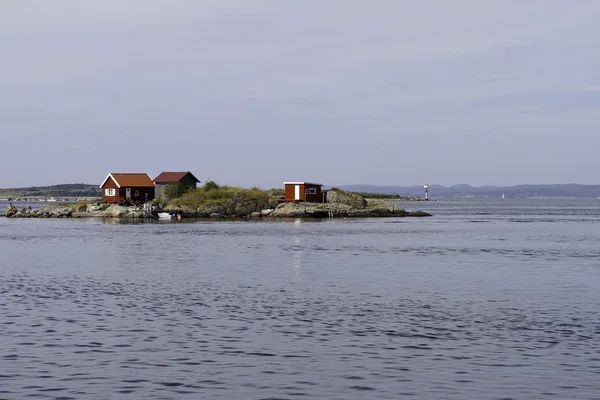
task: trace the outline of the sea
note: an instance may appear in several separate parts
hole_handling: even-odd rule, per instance
[[[0,219],[0,399],[540,399],[600,399],[600,200],[486,199],[441,200],[401,204],[408,209],[430,211],[434,217],[332,220],[123,222],[116,220],[63,219]]]

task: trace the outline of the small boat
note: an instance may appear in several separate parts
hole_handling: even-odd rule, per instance
[[[161,212],[157,214],[157,215],[159,219],[173,219],[174,216],[167,212]]]

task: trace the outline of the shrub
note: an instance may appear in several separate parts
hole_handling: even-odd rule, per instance
[[[178,183],[170,183],[165,187],[164,192],[164,194],[167,200],[171,200],[180,197],[185,193],[185,189],[184,186]]]
[[[220,188],[220,187],[217,183],[212,180],[207,180],[209,181],[206,181],[202,188],[203,189],[206,191],[215,190]]]

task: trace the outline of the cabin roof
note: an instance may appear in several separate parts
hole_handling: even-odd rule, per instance
[[[124,187],[153,187],[155,186],[149,174],[145,173],[110,173],[103,182],[100,188],[104,186],[109,179],[111,179],[116,183],[119,188]]]
[[[284,185],[292,185],[290,184],[297,185],[309,185],[324,186],[323,184],[310,182],[284,182]]]
[[[182,172],[163,172],[154,179],[154,183],[174,183],[178,182],[182,179],[188,174],[196,181],[196,183],[200,182],[192,173],[188,171]]]

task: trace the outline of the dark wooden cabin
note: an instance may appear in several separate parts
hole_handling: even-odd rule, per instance
[[[155,194],[157,199],[166,199],[165,193],[165,189],[171,184],[178,184],[183,190],[191,188],[195,188],[200,181],[189,171],[185,171],[183,172],[163,172],[157,176],[154,180],[155,188]]]

